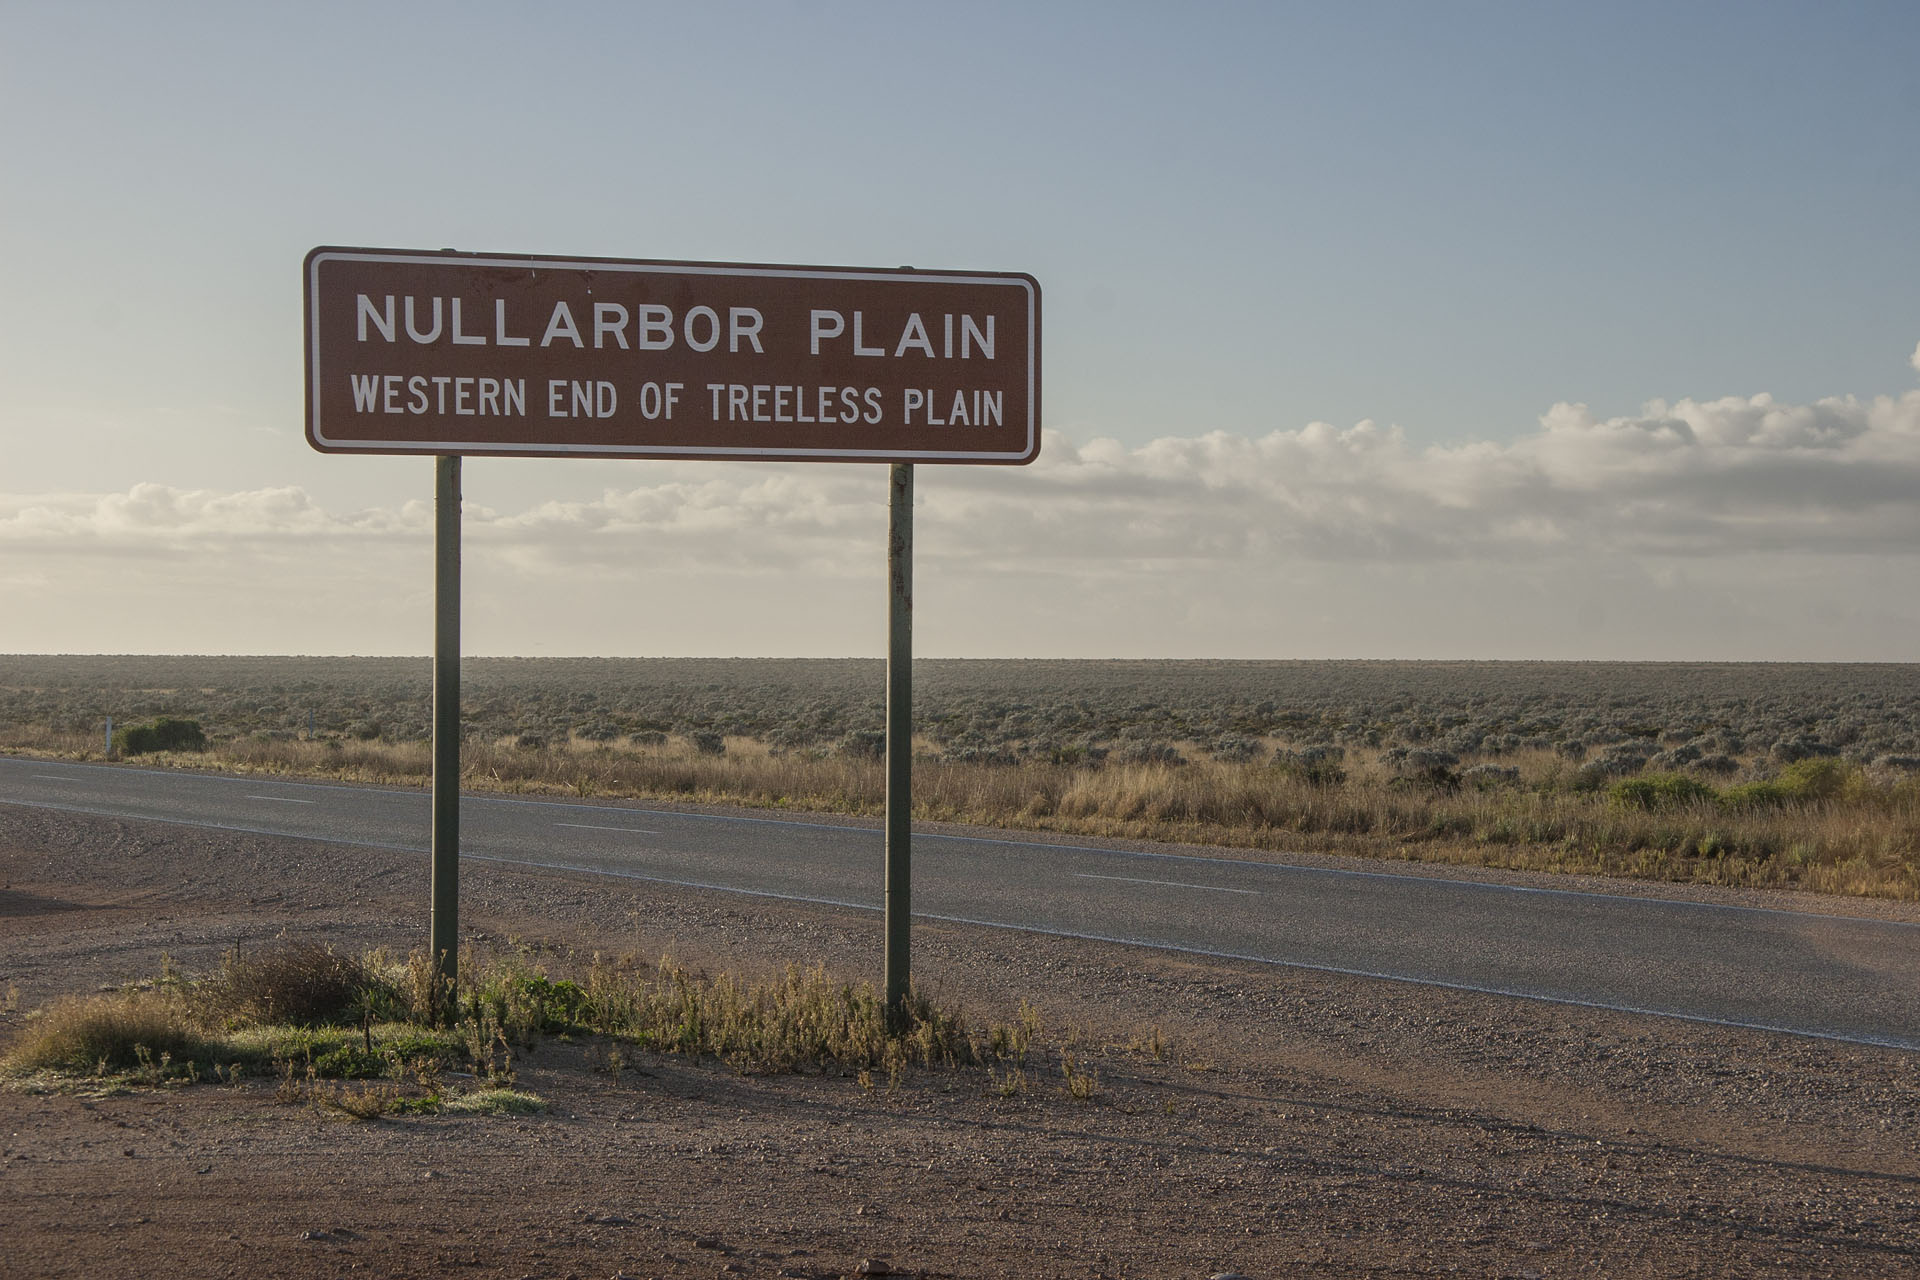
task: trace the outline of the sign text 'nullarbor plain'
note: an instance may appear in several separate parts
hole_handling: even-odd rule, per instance
[[[306,258],[308,435],[315,448],[331,452],[1027,463],[1039,450],[1039,288],[1026,275],[572,259],[323,247]]]

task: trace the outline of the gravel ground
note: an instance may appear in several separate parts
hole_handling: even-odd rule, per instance
[[[518,1062],[520,1084],[550,1102],[546,1115],[353,1120],[278,1101],[271,1082],[134,1092],[0,1093],[0,1272],[24,1276],[146,1276],[159,1264],[191,1275],[832,1276],[893,1272],[929,1276],[1707,1276],[1909,1276],[1920,1272],[1920,1057],[1895,1051],[1010,932],[923,922],[915,928],[916,975],[981,1018],[1007,1016],[1024,997],[1080,1043],[1100,1082],[1092,1100],[1074,1099],[1057,1073],[1038,1067],[1008,1096],[982,1073],[914,1073],[893,1088],[838,1075],[743,1077],[716,1063],[644,1056],[613,1072],[600,1046],[549,1041]],[[0,1040],[51,997],[155,974],[164,954],[189,971],[211,968],[225,948],[283,936],[406,949],[425,935],[425,860],[415,855],[0,806],[0,986],[15,993]],[[861,912],[479,864],[465,869],[463,924],[476,944],[659,955],[751,973],[817,959],[850,978],[878,975],[879,920]],[[1139,1046],[1157,1026],[1171,1045],[1158,1059]]]

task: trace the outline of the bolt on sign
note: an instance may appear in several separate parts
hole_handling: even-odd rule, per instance
[[[308,439],[322,452],[419,454],[1026,464],[1040,448],[1039,286],[1028,274],[749,265],[318,247],[304,261]]]

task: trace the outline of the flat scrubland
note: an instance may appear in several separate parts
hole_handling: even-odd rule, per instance
[[[928,660],[916,664],[915,808],[919,818],[1108,836],[1891,897],[1920,898],[1920,667],[1905,665]],[[466,788],[877,813],[882,803],[883,665],[876,660],[470,659],[463,664]],[[100,759],[105,717],[124,724],[163,715],[196,719],[208,733],[208,750],[141,755],[154,764],[416,785],[429,775],[430,666],[415,658],[0,656],[0,749]]]

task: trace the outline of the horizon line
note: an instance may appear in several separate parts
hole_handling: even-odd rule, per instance
[[[1131,663],[1185,664],[1190,663],[1267,665],[1282,664],[1344,664],[1664,666],[1920,666],[1920,657],[1910,660],[1850,658],[1821,659],[1797,658],[1420,657],[1366,657],[1344,656],[1286,657],[1166,656],[1063,656],[914,654],[914,662]],[[246,659],[394,661],[398,660],[432,661],[432,653],[255,652],[194,652],[22,651],[0,653],[1,659],[97,658],[108,659]],[[461,660],[506,661],[568,661],[885,662],[885,654],[843,655],[720,654],[462,653]]]

